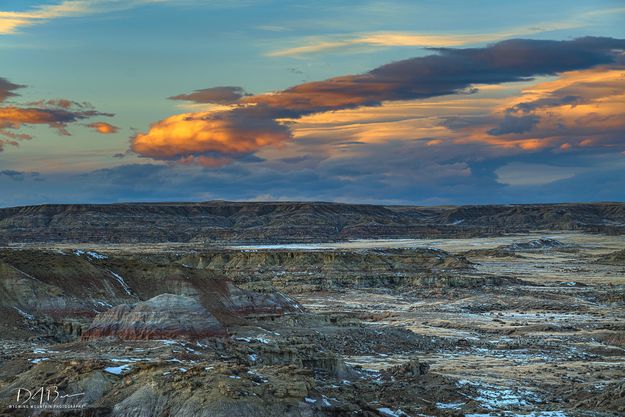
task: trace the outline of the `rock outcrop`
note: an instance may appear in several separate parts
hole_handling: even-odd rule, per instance
[[[609,264],[614,265],[625,265],[625,249],[617,251],[601,256],[597,259],[597,263]]]
[[[99,314],[88,329],[83,333],[82,338],[87,339],[110,336],[126,340],[168,339],[183,339],[194,340],[226,334],[225,328],[215,317],[196,300],[185,296],[169,294],[162,294],[151,299],[133,304],[127,304],[119,305]]]
[[[446,272],[463,272],[471,269],[471,263],[461,256],[456,256],[441,250],[425,248],[412,249],[328,250],[301,250],[290,249],[268,250],[215,250],[195,251],[172,259],[172,261],[196,269],[214,271],[225,275],[238,285],[257,290],[276,288],[290,293],[347,288],[369,288],[374,287],[395,288],[437,284],[437,278]]]
[[[560,249],[568,246],[556,239],[548,238],[542,238],[524,242],[518,242],[505,246],[500,248],[504,250],[517,251],[534,251],[556,249]]]

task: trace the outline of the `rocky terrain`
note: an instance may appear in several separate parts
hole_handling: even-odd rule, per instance
[[[312,202],[261,202],[257,203],[212,201],[203,203],[147,203],[100,205],[45,205],[0,209],[0,242],[9,243],[29,242],[156,243],[172,242],[219,243],[223,244],[273,242],[323,242],[354,239],[453,237],[473,237],[534,230],[578,230],[616,234],[625,233],[625,203],[464,206],[454,207],[382,206]]]
[[[67,229],[57,242],[29,242],[30,232],[0,247],[0,416],[159,416],[426,417],[430,416],[505,417],[604,417],[625,415],[625,272],[623,258],[625,238],[612,227],[607,234],[580,232],[579,225],[617,224],[619,205],[590,205],[572,231],[507,233],[493,231],[473,238],[471,226],[454,237],[383,239],[294,243],[297,227],[287,242],[273,243],[273,238],[242,244],[253,234],[266,233],[267,221],[291,203],[279,203],[260,214],[262,204],[243,204],[227,210],[225,203],[206,203],[224,210],[223,218],[239,217],[246,206],[248,227],[238,227],[234,242],[183,241],[122,243],[139,229],[133,239],[160,231],[130,227],[122,237],[107,243],[108,236],[78,243],[66,240],[71,234]],[[485,224],[484,217],[470,221],[472,208],[435,208],[421,211],[445,227],[459,227],[454,216],[443,221],[441,213],[462,212],[468,224]],[[389,225],[416,208],[360,206],[370,216],[369,208],[397,213],[387,219]],[[37,223],[44,230],[74,221],[71,214]],[[176,220],[176,209],[164,204],[154,211],[169,210],[174,224],[188,223],[189,236],[193,235],[193,218]],[[296,222],[315,221],[296,211],[319,209],[301,202],[293,214]],[[502,207],[480,209],[494,225]],[[580,217],[579,205],[562,207]],[[545,213],[558,206],[544,206],[540,218],[551,218]],[[341,205],[329,205],[328,220]],[[528,216],[528,206],[521,206],[519,217]],[[512,217],[518,206],[506,206]],[[355,217],[345,216],[344,223],[356,222]],[[82,239],[91,238],[88,226]],[[534,228],[519,221],[519,228]]]

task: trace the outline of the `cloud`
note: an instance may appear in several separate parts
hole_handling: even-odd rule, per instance
[[[540,119],[535,115],[519,116],[519,117],[508,114],[506,114],[497,127],[493,128],[488,131],[489,134],[495,136],[513,133],[523,133],[531,131],[533,127],[537,125]]]
[[[69,135],[66,129],[67,124],[95,116],[113,116],[110,114],[103,113],[93,110],[84,111],[80,110],[75,111],[63,109],[35,108],[25,108],[13,106],[0,107],[0,134],[12,138],[31,139],[30,135],[22,134],[17,134],[6,129],[19,129],[26,125],[33,125],[40,124],[47,125],[55,129],[62,135]]]
[[[540,185],[552,183],[557,181],[574,177],[578,173],[586,171],[585,169],[577,167],[563,167],[545,164],[531,163],[513,162],[503,166],[494,171],[497,175],[497,181],[503,184],[512,185],[519,185],[523,186],[530,185]]]
[[[147,132],[136,135],[132,141],[132,150],[142,156],[158,159],[194,162],[200,157],[216,158],[223,162],[272,146],[283,145],[293,137],[292,132],[301,118],[315,114],[380,105],[389,101],[421,100],[441,96],[474,93],[473,86],[527,81],[536,76],[552,75],[614,63],[619,57],[619,50],[625,49],[625,40],[609,38],[587,37],[569,41],[527,40],[518,39],[500,42],[483,48],[456,49],[442,48],[432,55],[404,60],[385,65],[363,74],[342,76],[320,81],[305,83],[273,93],[242,97],[232,109],[175,115],[153,124]],[[501,136],[511,133],[523,133],[538,123],[536,117],[531,115],[513,115],[508,110],[509,117],[495,122],[500,126],[494,129],[492,119],[489,129]],[[489,136],[484,128],[470,124],[474,131],[471,137]],[[487,141],[495,145],[515,138],[498,138],[491,134]],[[540,141],[523,138],[525,148],[530,149],[538,145]]]
[[[433,48],[456,47],[467,45],[485,43],[552,30],[571,28],[578,25],[559,25],[550,27],[534,27],[513,31],[499,32],[487,34],[459,34],[455,35],[415,33],[409,32],[372,32],[343,36],[336,36],[309,39],[307,45],[283,49],[271,52],[266,55],[275,57],[288,56],[300,56],[322,52],[343,50],[347,48],[360,47],[362,51],[362,46],[385,47],[414,47]]]
[[[17,96],[18,94],[14,92],[15,90],[26,87],[25,86],[12,83],[5,79],[0,76],[0,102],[4,102],[7,98]]]
[[[17,181],[21,181],[23,180],[25,175],[23,172],[12,170],[2,170],[1,172],[0,170],[0,175],[3,175]]]
[[[104,122],[95,122],[87,125],[87,127],[89,127],[95,130],[99,133],[104,134],[113,134],[118,132],[119,128],[111,124]]]
[[[363,47],[423,47],[431,48],[454,47],[487,43],[552,31],[577,28],[586,26],[595,18],[599,16],[620,14],[625,13],[625,7],[617,7],[608,9],[598,10],[577,15],[567,20],[556,22],[540,23],[530,26],[514,28],[509,30],[490,33],[466,34],[442,34],[384,31],[324,36],[320,37],[311,37],[304,41],[307,44],[269,52],[267,55],[276,57],[285,56],[297,56],[332,51],[343,51],[347,48],[362,52]]]
[[[148,133],[135,135],[130,149],[141,156],[162,160],[176,160],[183,163],[197,163],[208,166],[220,166],[231,162],[231,155],[242,155],[254,152],[266,146],[275,145],[285,142],[291,137],[287,127],[270,118],[265,117],[245,108],[241,108],[226,112],[206,112],[188,113],[171,116],[152,125]]]
[[[37,6],[25,11],[16,12],[6,11],[0,11],[0,35],[15,34],[21,28],[44,23],[50,20],[61,18],[73,17],[124,10],[147,4],[162,3],[169,0],[64,0],[57,4]]]
[[[501,100],[494,110],[491,118],[475,123],[468,122],[464,128],[456,129],[466,140],[484,141],[502,146],[519,146],[528,150],[547,148],[558,148],[565,151],[577,148],[602,148],[625,149],[625,68],[617,65],[566,72],[557,79],[537,84],[525,89],[520,97],[506,98]],[[493,122],[499,125],[494,128],[489,128]]]
[[[221,87],[216,87],[198,90],[196,90],[189,94],[180,94],[169,98],[172,100],[178,100],[191,101],[197,103],[226,104],[232,104],[238,102],[243,97],[248,95],[241,87],[223,86]]]
[[[62,135],[70,135],[66,128],[71,123],[97,116],[113,116],[113,114],[96,111],[89,103],[80,103],[65,99],[53,99],[51,100],[40,100],[23,105],[15,104],[0,106],[0,139],[0,152],[5,145],[18,146],[20,140],[32,139],[32,135],[18,131],[23,127],[34,125],[47,125]],[[17,95],[11,91],[23,87],[0,78],[0,99]]]

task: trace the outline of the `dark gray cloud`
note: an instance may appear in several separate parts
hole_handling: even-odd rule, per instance
[[[14,92],[15,90],[26,87],[25,86],[12,83],[5,79],[0,76],[0,102],[4,101],[10,97],[17,96],[18,94]]]
[[[535,110],[542,108],[555,107],[563,105],[567,105],[574,106],[583,102],[583,97],[572,95],[567,95],[560,97],[557,96],[558,92],[551,92],[552,97],[549,97],[528,102],[519,103],[512,108],[508,109],[508,113],[529,113]]]
[[[586,37],[567,41],[517,39],[504,41],[482,48],[454,49],[444,48],[435,50],[437,54],[394,62],[377,68],[365,74],[337,77],[322,81],[301,84],[273,94],[247,97],[241,101],[258,104],[257,112],[276,117],[297,117],[313,113],[365,106],[373,106],[389,100],[408,100],[468,92],[473,84],[494,84],[526,80],[538,75],[551,75],[561,72],[589,68],[597,65],[614,63],[619,57],[617,50],[625,50],[625,40],[599,37]]]
[[[217,169],[181,165],[131,164],[79,174],[73,173],[49,173],[40,175],[46,183],[39,182],[40,178],[25,174],[22,181],[16,181],[9,176],[0,175],[0,206],[48,203],[99,203],[129,201],[199,201],[215,199],[237,200],[270,199],[313,200],[399,204],[467,204],[590,201],[606,200],[625,201],[625,190],[620,186],[625,180],[625,161],[622,156],[607,153],[557,152],[547,150],[530,154],[483,158],[484,144],[471,144],[461,149],[450,145],[427,147],[418,141],[410,142],[397,141],[384,144],[362,144],[368,150],[360,156],[352,158],[317,160],[313,166],[304,161],[288,161],[291,166],[285,171],[286,162],[255,164],[236,163]],[[575,168],[584,172],[567,179],[536,185],[511,185],[498,182],[497,169],[513,162]]]
[[[196,90],[188,94],[181,94],[174,96],[168,98],[172,100],[178,100],[191,101],[197,103],[230,104],[238,102],[242,98],[249,95],[249,94],[245,92],[243,88],[231,86],[221,86],[219,87],[215,87],[204,89]]]
[[[41,176],[39,172],[25,172],[13,170],[3,170],[1,171],[0,172],[0,176],[4,176],[9,178],[15,181],[23,181],[24,179],[29,177],[34,178],[40,178]]]
[[[490,129],[488,133],[495,136],[513,133],[523,133],[531,131],[534,126],[541,120],[537,115],[530,115],[517,117],[509,114],[506,114],[497,127]]]

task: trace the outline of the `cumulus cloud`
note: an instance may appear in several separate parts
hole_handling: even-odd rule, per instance
[[[91,128],[98,132],[98,133],[105,134],[113,134],[118,132],[119,128],[111,124],[104,122],[95,122],[87,125],[87,127]]]
[[[242,97],[250,95],[241,87],[225,86],[216,87],[198,90],[188,94],[182,94],[170,97],[171,100],[178,100],[191,101],[196,103],[219,104],[232,104],[238,102]]]
[[[177,160],[184,163],[198,163],[209,166],[219,166],[231,161],[230,156],[252,153],[266,146],[281,144],[290,138],[289,129],[271,118],[266,118],[247,108],[239,108],[228,112],[208,112],[188,113],[171,116],[152,125],[148,133],[138,134],[134,137],[131,149],[138,154],[147,157],[164,160]]]
[[[176,115],[153,124],[147,132],[136,135],[132,142],[132,150],[140,155],[156,159],[192,161],[199,157],[232,159],[271,146],[283,144],[293,137],[289,123],[296,123],[302,117],[320,113],[380,105],[389,101],[419,100],[441,96],[474,92],[472,86],[479,84],[487,85],[530,80],[534,76],[550,75],[614,63],[619,57],[619,50],[625,49],[625,40],[595,37],[587,37],[569,41],[529,40],[516,39],[501,42],[482,48],[454,49],[445,48],[437,49],[436,54],[399,61],[379,67],[364,74],[336,77],[321,81],[305,83],[273,93],[241,97],[232,109]],[[499,128],[490,126],[495,136],[529,131],[537,122],[535,116],[511,116],[499,122]],[[524,142],[529,149],[533,142]]]

